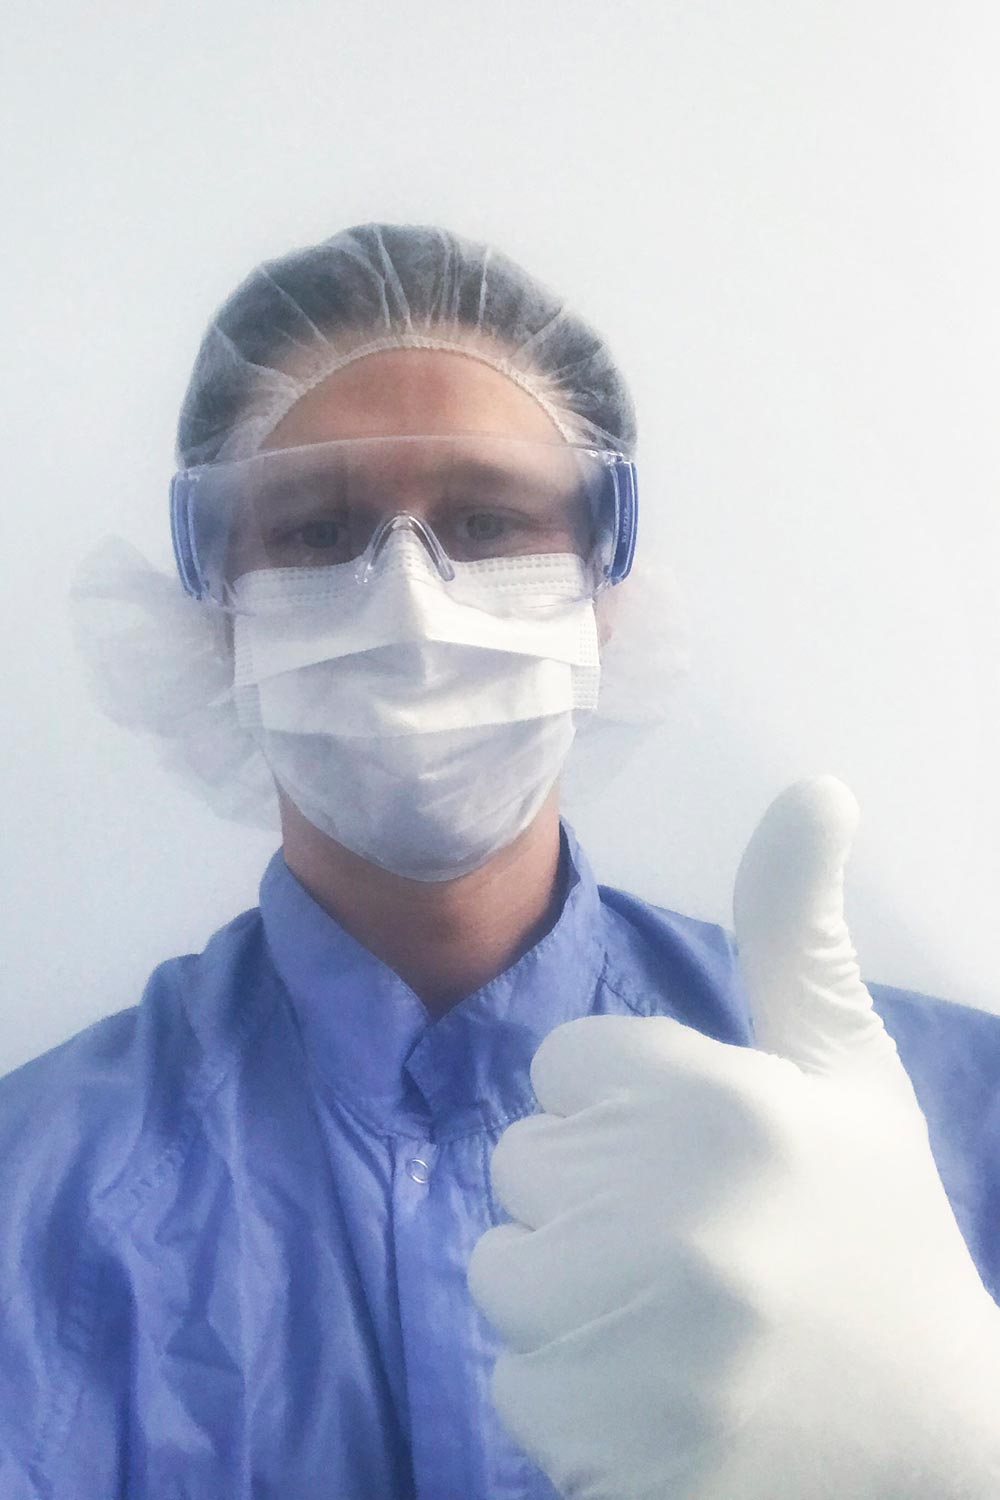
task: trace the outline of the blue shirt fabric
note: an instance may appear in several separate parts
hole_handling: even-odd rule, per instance
[[[564,1021],[590,1014],[669,1015],[730,1044],[753,1042],[732,936],[723,929],[597,885],[571,831],[563,825],[567,897],[556,926],[512,967],[434,1022],[401,978],[356,943],[308,894],[276,852],[262,879],[259,904],[215,933],[203,952],[159,964],[138,1006],[104,1019],[0,1081],[0,1496],[13,1500],[553,1500],[551,1483],[507,1435],[489,1400],[489,1376],[501,1343],[467,1291],[466,1265],[479,1236],[508,1217],[490,1195],[489,1154],[507,1125],[536,1109],[528,1066],[543,1037]],[[872,983],[869,987],[918,1092],[943,1181],[973,1258],[994,1298],[1000,1291],[1000,1016]]]

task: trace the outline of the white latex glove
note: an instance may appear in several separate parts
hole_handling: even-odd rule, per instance
[[[568,1500],[996,1500],[1000,1495],[1000,1312],[978,1275],[941,1183],[913,1088],[860,976],[843,913],[843,874],[860,814],[851,792],[832,776],[793,785],[769,808],[746,850],[736,881],[734,919],[741,968],[756,1028],[756,1049],[720,1043],[670,1018],[586,1017],[557,1027],[535,1052],[530,1077],[543,1112],[512,1124],[493,1151],[491,1174],[496,1196],[517,1222],[493,1228],[480,1239],[469,1262],[469,1290],[508,1346],[496,1362],[491,1393],[506,1427]]]

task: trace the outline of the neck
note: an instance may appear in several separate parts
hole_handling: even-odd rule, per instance
[[[430,1014],[436,1018],[511,965],[553,926],[561,909],[566,876],[560,869],[560,839],[557,794],[555,789],[532,823],[509,845],[472,873],[446,882],[426,882],[407,879],[364,860],[313,827],[279,791],[285,862],[306,890],[351,936],[402,978],[416,994]]]

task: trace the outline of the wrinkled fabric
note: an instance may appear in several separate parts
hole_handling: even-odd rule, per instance
[[[260,904],[220,929],[200,954],[171,959],[156,968],[139,1005],[106,1018],[0,1081],[0,1488],[4,1500],[446,1500],[553,1500],[553,1486],[506,1434],[489,1402],[488,1383],[499,1340],[470,1297],[464,1272],[476,1240],[507,1217],[490,1197],[489,1156],[510,1122],[537,1110],[528,1070],[540,1040],[562,1022],[589,1014],[670,1015],[723,1042],[753,1043],[733,937],[725,930],[596,884],[570,830],[564,826],[565,903],[555,928],[511,968],[436,1021],[398,977],[354,941],[310,897],[276,852],[261,881]],[[936,1162],[965,1241],[992,1296],[1000,1294],[1000,1016],[868,982],[927,1117]]]

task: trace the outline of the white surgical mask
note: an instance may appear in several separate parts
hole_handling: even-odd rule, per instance
[[[544,803],[570,751],[578,720],[596,708],[600,673],[594,603],[580,599],[582,563],[575,557],[521,557],[455,565],[456,579],[445,584],[416,536],[400,531],[388,541],[372,579],[359,585],[352,563],[317,569],[269,570],[249,574],[236,585],[237,598],[251,613],[235,615],[235,695],[240,720],[254,735],[277,781],[300,812],[319,830],[366,859],[406,877],[428,881],[452,879],[479,867],[527,827]]]

